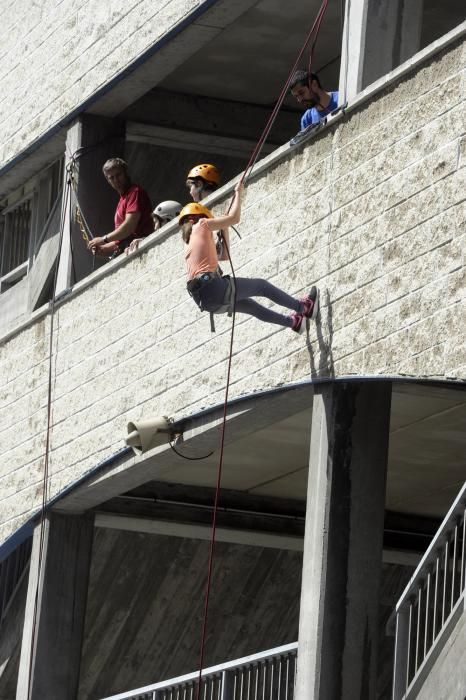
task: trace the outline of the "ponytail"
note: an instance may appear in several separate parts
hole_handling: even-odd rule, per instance
[[[182,238],[185,243],[185,244],[189,244],[190,237],[192,232],[193,223],[188,220],[186,220],[181,223]]]

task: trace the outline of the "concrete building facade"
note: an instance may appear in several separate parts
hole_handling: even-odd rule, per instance
[[[9,35],[0,64],[5,105],[1,147],[2,259],[14,268],[1,270],[0,538],[3,562],[12,561],[26,541],[32,549],[30,564],[18,564],[16,579],[3,568],[4,602],[0,635],[0,698],[104,698],[195,669],[227,368],[232,319],[218,316],[216,334],[186,294],[180,235],[174,222],[148,238],[136,253],[95,267],[85,247],[75,208],[79,206],[95,235],[110,229],[115,202],[99,171],[108,155],[126,156],[134,176],[155,200],[182,197],[189,164],[211,160],[220,166],[225,184],[205,201],[216,213],[224,210],[268,115],[273,93],[287,72],[273,50],[280,39],[291,64],[300,43],[289,29],[299,23],[302,38],[312,22],[306,2],[288,11],[272,0],[147,3],[26,3],[23,13],[11,3],[4,16]],[[430,3],[381,3],[359,0],[342,13],[330,3],[316,58],[327,86],[340,86],[341,106],[317,132],[290,145],[300,114],[288,100],[278,118],[268,148],[248,179],[241,223],[231,249],[236,276],[264,277],[293,294],[304,294],[312,283],[321,289],[320,317],[303,338],[238,314],[235,324],[217,568],[205,662],[210,665],[298,640],[296,698],[390,698],[394,640],[386,638],[384,622],[464,480],[465,427],[466,21],[459,2],[436,14]],[[188,463],[165,441],[140,456],[123,447],[127,421],[158,416],[173,418],[179,452],[206,459]],[[21,259],[9,252],[20,210],[30,223]],[[78,153],[73,190],[67,183],[71,155]],[[466,689],[465,673],[459,666],[451,687]],[[458,631],[448,659],[456,658],[465,636]],[[52,674],[48,659],[56,654],[61,661]]]

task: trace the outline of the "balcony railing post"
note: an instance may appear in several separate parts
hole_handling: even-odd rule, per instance
[[[201,700],[288,700],[293,700],[293,679],[295,671],[297,651],[297,642],[285,645],[202,670]],[[124,693],[107,697],[101,700],[193,700],[199,677],[198,671]]]
[[[234,694],[234,680],[235,672],[232,670],[223,670],[221,678],[221,689],[220,700],[233,700]]]
[[[410,622],[409,621],[409,608],[402,608],[397,612],[396,623],[395,654],[394,665],[393,692],[393,700],[401,700],[406,691],[408,683],[407,675],[408,671],[408,661],[410,644],[409,635]]]

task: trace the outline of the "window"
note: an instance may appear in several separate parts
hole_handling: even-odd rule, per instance
[[[31,234],[32,212],[32,196],[24,200],[3,212],[4,218],[1,236],[0,281],[0,291],[4,291],[24,276],[27,272]]]
[[[22,279],[27,273],[42,245],[45,241],[58,233],[59,223],[59,201],[61,197],[63,174],[63,158],[53,164],[10,196],[0,216],[0,292],[4,292]]]

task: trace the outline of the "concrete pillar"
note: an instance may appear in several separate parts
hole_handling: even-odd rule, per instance
[[[399,65],[416,53],[420,48],[423,11],[423,0],[351,0],[347,0],[342,41],[342,55],[340,73],[340,84],[341,102],[346,102],[354,98],[361,90]]]
[[[77,185],[77,195],[71,190],[64,222],[65,228],[60,257],[57,287],[57,294],[88,275],[97,267],[105,264],[106,260],[98,257],[94,258],[87,250],[76,216],[76,209],[78,205],[93,235],[103,235],[114,228],[114,211],[119,197],[107,184],[102,173],[102,164],[110,157],[124,157],[124,123],[118,120],[83,114],[69,129],[67,133],[65,167],[69,164],[71,155],[77,155],[75,177]]]
[[[77,697],[81,652],[93,534],[93,516],[67,516],[51,513],[45,519],[42,535],[40,525],[36,526],[33,541],[17,689],[16,700],[72,700]]]
[[[327,385],[316,388],[313,405],[300,615],[296,700],[366,700],[376,697],[376,690],[379,589],[382,561],[385,489],[391,390],[391,384],[364,383]]]
[[[59,253],[59,260],[55,293],[57,296],[73,284],[72,264],[73,266],[73,248],[71,219],[74,200],[74,196],[67,183],[68,178],[67,169],[69,162],[68,155],[75,152],[80,146],[81,142],[81,122],[78,120],[68,129],[66,141],[65,170],[63,178],[64,185],[61,209],[61,220],[60,222],[63,226],[62,238]]]

